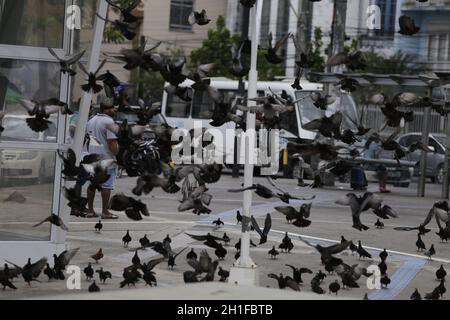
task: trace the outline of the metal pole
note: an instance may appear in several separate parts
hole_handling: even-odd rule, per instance
[[[425,195],[426,172],[427,164],[427,152],[422,151],[421,155],[420,166],[420,170],[418,190],[418,197],[424,197]],[[424,111],[424,119],[422,135],[422,144],[428,145],[429,140],[430,126],[429,124],[431,112],[430,107],[426,107]],[[429,90],[428,96],[432,95],[431,94],[431,90]]]
[[[250,257],[250,231],[247,230],[242,233],[241,242],[241,254],[239,259],[231,269],[229,282],[238,284],[258,285],[259,281],[255,264]],[[252,48],[251,53],[251,66],[249,74],[248,89],[248,98],[252,98],[257,97],[257,81],[258,77],[257,66],[257,58],[259,34],[259,24],[261,20],[263,1],[259,1],[250,11],[251,39]],[[253,172],[254,164],[247,162],[244,169],[244,187],[250,187],[253,183]],[[244,192],[243,201],[243,215],[247,217],[251,216],[250,211],[252,200],[252,191],[248,190]],[[247,112],[246,131],[255,131],[256,114]],[[246,153],[249,158],[253,156],[254,150],[250,150],[246,148]],[[256,102],[248,100],[248,106],[254,106]],[[255,139],[256,135],[252,135],[250,139]],[[247,144],[252,146],[252,143]]]
[[[244,41],[248,39],[249,21],[249,8],[242,6],[241,27],[241,40]],[[232,170],[232,178],[239,178],[239,167],[237,154],[238,152],[237,147],[238,143],[237,136],[235,136],[234,143],[234,162]],[[238,86],[238,93],[242,98],[245,94],[245,85],[244,80],[240,76]]]
[[[83,146],[85,135],[86,126],[88,121],[90,108],[93,96],[92,92],[83,92],[82,98],[80,104],[79,115],[73,145],[73,149],[77,157],[77,165],[81,161],[80,157]],[[88,72],[95,72],[99,64],[100,53],[102,44],[105,21],[96,17],[96,19],[92,44],[88,65]],[[99,0],[99,3],[97,12],[101,17],[106,17],[108,8],[108,3],[104,0]]]
[[[444,179],[441,197],[447,199],[449,198],[449,184],[450,174],[449,169],[450,163],[449,165],[450,153],[450,124],[448,123],[449,119],[448,116],[445,116],[445,129],[447,138],[447,142],[445,155],[444,170]]]

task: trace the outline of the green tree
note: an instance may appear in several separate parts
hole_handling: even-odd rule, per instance
[[[317,72],[323,72],[325,67],[325,60],[322,54],[323,40],[322,42],[323,35],[322,31],[320,27],[316,27],[314,30],[314,37],[313,41],[306,46],[306,51],[309,59],[310,65],[310,71]]]
[[[425,72],[429,70],[424,64],[420,63],[418,56],[400,51],[398,51],[389,58],[375,52],[369,52],[365,53],[365,58],[367,63],[367,67],[363,70],[359,71],[367,73],[386,74],[401,74],[410,75],[419,74]]]
[[[103,38],[105,42],[118,44],[122,43],[127,40],[120,31],[112,27],[110,23],[105,26]],[[113,3],[121,8],[122,8],[126,7],[131,2],[128,0],[117,0]],[[109,5],[110,11],[111,9],[114,13],[118,14],[120,13],[118,9],[114,7],[110,6]]]
[[[216,29],[210,29],[208,32],[208,37],[203,42],[201,48],[191,51],[190,61],[192,66],[208,63],[215,63],[216,66],[209,76],[215,77],[219,76],[223,77],[234,78],[228,69],[230,69],[232,57],[231,52],[231,47],[234,43],[238,43],[242,40],[240,34],[231,35],[230,31],[225,26],[225,21],[223,17],[219,15],[216,26]],[[281,66],[269,64],[264,57],[265,49],[259,49],[258,54],[258,74],[260,80],[272,80],[276,76],[284,75],[284,70]]]

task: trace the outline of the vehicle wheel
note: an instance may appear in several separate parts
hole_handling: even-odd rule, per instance
[[[440,164],[437,169],[436,172],[436,174],[433,180],[434,180],[434,183],[438,184],[442,184],[444,180],[444,169],[443,164]]]

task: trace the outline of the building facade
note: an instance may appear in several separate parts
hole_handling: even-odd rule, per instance
[[[440,72],[450,72],[450,0],[431,0],[425,3],[419,3],[415,1],[408,0],[404,0],[401,7],[401,13],[410,16],[414,19],[415,23],[421,30],[412,37],[396,34],[395,43],[395,47],[409,53],[418,55],[420,59],[430,70]]]

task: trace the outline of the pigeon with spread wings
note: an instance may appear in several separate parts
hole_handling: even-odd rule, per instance
[[[122,7],[114,3],[110,0],[106,0],[107,3],[120,11],[123,18],[123,21],[127,23],[131,23],[139,21],[141,18],[134,15],[133,16],[133,12],[138,6],[141,2],[141,0],[134,0],[130,2],[126,5]]]
[[[276,185],[273,180],[269,177],[267,177],[268,182],[277,190],[281,193],[277,193],[277,195],[280,199],[281,200],[286,203],[289,203],[289,200],[313,200],[315,197],[315,195],[312,196],[308,198],[304,197],[295,197],[286,192]]]
[[[401,231],[407,231],[418,230],[422,235],[429,232],[431,230],[426,228],[426,227],[431,221],[434,216],[439,229],[443,229],[441,223],[442,221],[446,226],[444,230],[450,228],[450,212],[449,207],[447,201],[440,201],[435,203],[434,203],[432,207],[429,211],[425,219],[419,226],[415,227],[395,227],[394,230]]]
[[[60,70],[63,74],[67,73],[71,76],[75,76],[76,75],[76,71],[71,68],[71,66],[78,62],[83,56],[85,54],[86,50],[84,50],[78,53],[68,56],[63,57],[65,58],[60,58],[52,48],[48,48],[48,50],[52,56],[54,56],[59,62],[60,66]]]
[[[260,240],[259,245],[263,244],[267,242],[267,237],[272,225],[272,221],[269,212],[266,216],[264,224],[264,228],[261,232],[261,230],[254,216],[251,216],[251,222],[254,229],[260,236]]]
[[[33,227],[37,227],[43,224],[43,223],[50,222],[51,224],[61,228],[62,230],[67,231],[68,231],[68,227],[65,225],[63,221],[58,215],[52,214],[52,215],[48,217],[40,222],[34,225],[33,226]]]
[[[282,213],[286,216],[286,221],[290,222],[294,220],[293,225],[297,226],[302,228],[307,227],[311,224],[311,220],[306,219],[310,216],[310,211],[312,204],[313,203],[308,203],[310,204],[302,204],[302,206],[297,211],[294,207],[290,206],[280,206],[273,208],[276,210]]]
[[[223,238],[221,238],[214,236],[209,233],[206,235],[194,235],[186,233],[184,233],[193,239],[198,241],[202,241],[204,245],[216,249],[220,247],[220,243],[217,241],[224,241]]]
[[[360,231],[364,231],[370,229],[362,223],[360,219],[361,213],[371,208],[377,210],[383,201],[374,194],[370,192],[366,192],[363,196],[358,196],[353,193],[348,193],[348,194],[335,202],[338,204],[345,205],[349,205],[351,209],[353,225],[352,227]]]
[[[267,54],[266,52],[265,57],[266,59],[269,63],[274,64],[279,64],[283,62],[284,60],[278,55],[278,51],[284,46],[285,42],[289,39],[290,35],[290,33],[288,33],[282,37],[276,42],[275,46],[273,46],[273,36],[270,32],[267,38],[268,42]]]
[[[348,246],[350,245],[351,241],[344,241],[340,243],[325,247],[319,244],[315,245],[311,243],[299,236],[299,239],[303,242],[309,246],[314,248],[320,253],[322,262],[325,264],[329,264],[335,266],[336,266],[342,263],[342,259],[337,258],[333,256],[333,254],[337,254],[347,249]]]
[[[317,130],[325,137],[340,137],[340,130],[342,122],[342,112],[337,112],[332,115],[328,117],[327,115],[322,118],[313,120],[303,125],[303,128],[310,131]]]
[[[56,114],[60,111],[64,114],[72,114],[72,111],[69,109],[67,104],[55,98],[39,101],[32,100],[22,99],[19,100],[20,105],[23,106],[31,117],[26,119],[26,122],[30,129],[36,132],[42,132],[48,129],[50,124],[53,123],[49,119],[52,114]]]
[[[106,59],[101,62],[101,63],[95,72],[88,72],[82,63],[78,63],[78,65],[82,72],[86,74],[88,76],[87,83],[82,85],[81,87],[83,91],[88,92],[92,90],[95,93],[99,93],[103,88],[104,87],[96,83],[101,79],[98,79],[98,74],[105,64],[106,63]]]

